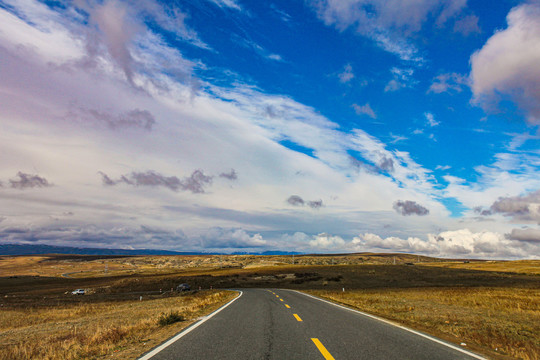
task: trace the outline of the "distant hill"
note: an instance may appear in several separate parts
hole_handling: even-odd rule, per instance
[[[0,244],[0,255],[29,255],[52,254],[66,254],[89,255],[202,255],[208,253],[196,252],[181,252],[164,250],[146,249],[139,249],[135,250],[125,249],[89,248],[71,247],[60,246],[40,245],[16,244]]]
[[[135,250],[125,249],[90,248],[43,245],[15,244],[0,244],[0,255],[31,255],[54,254],[101,255],[187,255],[211,255],[220,253],[194,252],[184,252],[164,250],[148,249],[139,249]],[[296,255],[300,253],[280,251],[265,251],[263,252],[240,252],[234,253],[231,255]]]

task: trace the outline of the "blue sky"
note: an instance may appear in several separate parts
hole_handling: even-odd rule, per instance
[[[536,1],[418,1],[340,0],[248,1],[234,0],[138,1],[106,0],[59,1],[0,1],[0,144],[3,155],[0,176],[0,242],[11,243],[214,251],[292,250],[309,252],[400,251],[447,257],[521,258],[538,257],[540,240],[540,105],[540,4]]]

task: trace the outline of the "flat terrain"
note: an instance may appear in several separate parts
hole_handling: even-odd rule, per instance
[[[457,344],[466,343],[466,348],[496,359],[518,358],[539,359],[540,312],[540,261],[517,262],[451,261],[404,254],[349,254],[328,256],[295,256],[293,265],[291,256],[142,256],[118,257],[59,255],[41,256],[0,257],[0,358],[40,358],[31,356],[7,357],[15,351],[23,351],[31,355],[37,346],[24,339],[34,333],[47,338],[49,343],[67,344],[86,327],[84,318],[87,314],[104,329],[114,328],[114,322],[123,324],[132,307],[142,314],[150,308],[157,311],[147,313],[149,327],[136,336],[138,326],[126,324],[127,331],[114,331],[103,336],[111,340],[106,347],[100,348],[97,340],[87,342],[86,358],[98,358],[103,355],[123,354],[121,358],[132,358],[167,338],[200,316],[225,303],[235,293],[209,292],[209,289],[235,289],[256,288],[295,289],[310,292],[434,335]],[[170,310],[178,311],[186,320],[171,325],[157,326],[157,318]],[[185,294],[170,291],[181,283],[189,283],[196,292]],[[88,294],[83,296],[70,295],[71,290],[84,288]],[[55,359],[66,358],[57,346],[58,353],[45,358]],[[152,336],[144,335],[147,329]],[[71,316],[57,315],[63,312]]]

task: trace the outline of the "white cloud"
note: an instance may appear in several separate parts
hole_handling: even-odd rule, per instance
[[[3,130],[0,134],[1,167],[0,176],[4,183],[19,171],[42,174],[54,187],[21,191],[5,186],[0,189],[0,198],[6,219],[1,225],[26,229],[32,223],[36,231],[28,233],[31,237],[54,226],[70,229],[62,232],[63,239],[77,241],[89,223],[100,224],[105,234],[109,229],[126,228],[135,229],[140,222],[172,232],[180,228],[188,235],[162,244],[166,247],[200,246],[192,241],[202,230],[213,227],[242,229],[251,237],[263,231],[302,231],[317,233],[351,228],[362,222],[370,229],[377,224],[368,212],[358,217],[358,212],[375,211],[375,218],[393,219],[392,202],[399,198],[413,199],[440,212],[442,207],[428,197],[434,185],[428,171],[411,159],[408,153],[388,150],[385,144],[362,130],[346,133],[315,109],[282,95],[268,94],[248,84],[237,83],[231,88],[223,88],[199,80],[200,88],[194,91],[192,68],[205,65],[187,61],[179,51],[170,47],[156,34],[145,28],[137,29],[137,36],[125,38],[119,47],[128,50],[131,57],[114,60],[102,38],[97,37],[99,52],[91,54],[83,35],[95,29],[66,17],[50,26],[44,20],[42,29],[31,26],[40,19],[29,18],[28,23],[1,8],[0,16],[12,20],[0,23],[0,44],[5,51],[0,52],[0,103]],[[136,182],[128,174],[155,173],[182,177],[200,168],[207,174],[220,174],[233,168],[240,174],[235,182],[216,180],[202,193],[164,191],[163,187],[148,186],[143,189],[125,185]],[[287,209],[284,199],[299,192],[318,213]],[[376,171],[351,166],[350,151]],[[310,155],[291,150],[280,143],[286,140],[310,150]],[[108,175],[113,182],[121,181],[122,186],[103,186],[99,170]],[[128,8],[123,19],[142,25]],[[122,240],[135,247],[145,243],[128,237]],[[124,64],[131,71],[132,81],[127,81]],[[68,218],[55,215],[65,212],[75,213]],[[373,193],[374,186],[386,190]],[[26,37],[29,29],[37,35]],[[89,238],[100,244],[97,235]]]
[[[349,28],[353,29],[359,34],[371,39],[384,50],[396,55],[402,60],[417,63],[424,63],[418,49],[407,39],[413,34],[419,31],[430,15],[437,15],[437,26],[442,26],[449,19],[460,13],[466,4],[466,0],[453,0],[442,2],[436,2],[425,0],[404,2],[396,0],[391,1],[371,0],[313,0],[309,2],[316,11],[319,18],[328,26],[334,25],[339,31],[344,31]]]
[[[267,243],[260,234],[249,235],[245,230],[236,228],[237,229],[226,229],[218,227],[214,227],[207,230],[200,234],[200,236],[203,248],[254,248],[267,245]]]
[[[433,114],[429,112],[425,112],[424,115],[426,119],[428,124],[430,127],[434,127],[440,125],[440,122],[436,120]]]
[[[437,165],[436,168],[436,170],[442,170],[440,171],[448,170],[452,167],[448,165]]]
[[[411,77],[414,73],[414,70],[409,68],[400,68],[394,67],[389,71],[392,73],[393,79],[388,82],[384,89],[385,92],[391,92],[399,90],[399,89],[411,87],[419,82],[415,80]]]
[[[471,57],[471,78],[474,101],[488,111],[492,111],[501,100],[509,99],[513,101],[526,113],[528,122],[532,124],[540,124],[540,69],[538,65],[540,61],[540,3],[526,3],[513,8],[507,16],[508,27],[495,33],[480,50],[476,51]]]
[[[427,92],[428,93],[432,92],[438,94],[445,92],[449,93],[452,91],[459,93],[463,90],[463,86],[468,84],[468,79],[464,76],[457,73],[445,73],[439,75],[435,77]]]
[[[43,241],[104,246],[115,245],[177,249],[215,247],[270,247],[273,243],[268,234],[295,233],[295,241],[303,241],[305,250],[312,246],[349,249],[349,239],[360,231],[377,232],[383,224],[393,224],[403,230],[398,235],[406,238],[432,232],[433,222],[447,224],[447,211],[434,199],[442,193],[430,170],[413,160],[409,153],[388,147],[385,143],[359,128],[347,133],[315,109],[284,95],[270,94],[243,82],[226,89],[194,78],[192,69],[206,65],[185,59],[180,51],[171,47],[128,9],[121,21],[136,22],[136,36],[118,36],[121,42],[108,48],[103,38],[95,37],[100,52],[91,53],[84,35],[96,29],[44,7],[37,19],[29,12],[27,22],[0,9],[0,55],[0,102],[2,129],[0,133],[0,178],[5,184],[0,189],[2,229],[13,240],[32,241],[44,234]],[[489,205],[505,192],[503,184],[510,185],[511,195],[537,184],[538,180],[513,177],[511,182],[495,176],[499,168],[534,164],[531,157],[521,159],[517,157],[501,158],[493,170],[481,169],[487,191],[478,197],[470,196],[481,190],[452,182],[446,192],[475,205]],[[213,184],[202,193],[168,191],[158,186],[101,186],[100,169],[117,182],[123,175],[149,172],[148,163],[154,173],[183,177],[198,169],[216,176]],[[56,186],[23,191],[9,187],[6,182],[18,172],[41,175]],[[410,199],[430,209],[430,216],[406,221],[391,209],[395,199]],[[292,194],[300,194],[317,208],[320,199],[325,206],[313,211],[287,206],[285,200]],[[396,69],[391,72],[402,83],[413,77],[411,69]],[[235,182],[217,177],[231,169],[239,173]],[[128,49],[130,57],[113,58],[112,48]],[[161,235],[140,230],[141,223],[150,228],[163,230]],[[287,149],[286,142],[305,148],[307,153]],[[364,166],[353,167],[351,163],[351,153]],[[302,238],[301,234],[337,234]],[[126,70],[131,71],[132,83],[126,80]],[[38,8],[46,5],[36,2],[28,2]]]
[[[363,105],[353,104],[352,106],[354,109],[357,115],[361,115],[363,114],[368,116],[374,119],[378,118],[377,117],[375,113],[371,107],[369,103],[367,103]]]
[[[236,0],[208,0],[210,1],[218,6],[222,8],[228,8],[240,11],[243,9],[241,7]]]
[[[334,236],[324,233],[322,233],[315,236],[313,240],[309,241],[309,245],[314,248],[321,250],[326,250],[341,249],[345,245],[345,241],[339,236]]]
[[[237,35],[233,34],[230,38],[240,45],[253,50],[257,54],[263,58],[270,60],[279,62],[283,62],[284,60],[281,55],[273,53],[268,50],[254,41],[241,37]]]
[[[426,241],[415,237],[404,239],[397,237],[382,238],[372,233],[366,233],[354,238],[350,244],[358,251],[365,251],[369,249],[376,250],[409,252],[449,258],[473,258],[494,259],[539,258],[540,243],[534,242],[520,242],[508,239],[504,234],[488,231],[473,232],[467,228],[458,230],[446,231],[435,234],[428,234]]]
[[[341,83],[347,83],[352,80],[355,76],[353,72],[352,66],[349,64],[346,64],[342,73],[338,74],[339,79]]]

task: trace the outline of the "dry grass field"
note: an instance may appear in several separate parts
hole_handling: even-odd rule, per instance
[[[519,273],[525,274],[540,275],[540,261],[536,260],[521,260],[519,261],[486,261],[466,262],[460,261],[432,262],[434,263],[429,262],[422,264],[425,266],[430,266],[443,267],[457,269],[464,269],[485,271]]]
[[[10,360],[35,359],[95,359],[105,357],[123,359],[133,359],[162,342],[190,324],[200,316],[212,311],[234,297],[236,293],[227,291],[205,291],[194,294],[169,296],[159,299],[120,301],[105,301],[94,303],[89,302],[58,305],[54,304],[37,304],[31,307],[10,306],[1,310],[0,323],[0,359]],[[159,325],[159,318],[172,312],[185,320],[167,325]]]
[[[131,360],[175,333],[202,314],[210,311],[234,297],[234,293],[203,290],[257,287],[264,288],[286,288],[307,291],[460,344],[494,359],[540,359],[540,261],[453,261],[403,254],[345,254],[341,255],[309,255],[295,256],[293,265],[291,256],[264,256],[244,255],[222,256],[133,256],[125,257],[65,255],[0,257],[0,359],[63,359],[112,357]],[[187,320],[160,327],[160,314],[175,311]],[[200,292],[183,296],[169,290],[185,281]],[[83,287],[88,293],[83,296],[70,295],[70,290]]]

